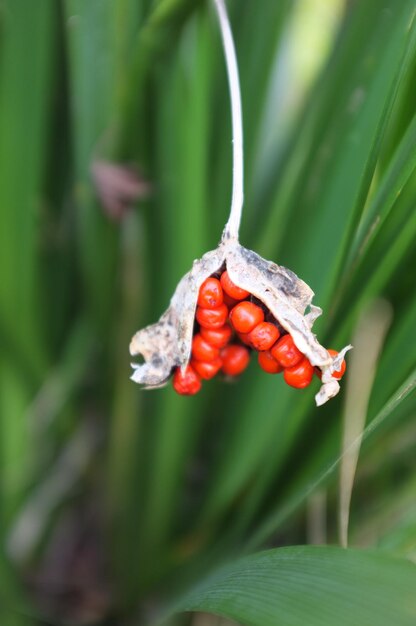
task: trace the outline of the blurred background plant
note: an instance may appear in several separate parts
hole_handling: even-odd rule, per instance
[[[138,328],[157,319],[166,306],[178,280],[205,251],[216,247],[228,211],[231,186],[230,118],[226,77],[217,25],[209,2],[184,0],[4,0],[0,1],[0,610],[1,624],[154,624],[163,609],[221,564],[260,547],[339,542],[380,549],[378,569],[407,584],[415,572],[403,559],[401,574],[383,553],[388,551],[411,560],[416,557],[415,445],[416,317],[415,264],[416,210],[416,39],[413,0],[269,0],[228,1],[240,68],[244,113],[246,197],[241,243],[293,270],[311,285],[324,314],[315,327],[322,344],[338,348],[351,340],[355,345],[342,394],[319,410],[313,404],[314,388],[300,392],[261,372],[254,362],[236,385],[211,381],[196,398],[176,397],[171,388],[145,393],[130,381],[129,338]],[[340,624],[342,576],[330,594],[316,583],[323,609],[303,604],[302,580],[294,594],[292,624]],[[221,606],[194,601],[183,606],[227,615],[243,624],[277,624],[277,612],[263,615],[241,581],[241,612],[235,599]],[[202,614],[169,618],[171,623],[220,624],[218,619]],[[346,624],[361,624],[357,595]],[[277,591],[266,585],[259,596],[272,607]],[[383,624],[412,624],[401,613],[393,620],[385,610]],[[364,433],[350,513],[350,501],[362,429]],[[382,607],[393,586],[376,588]],[[281,570],[272,564],[268,580]]]

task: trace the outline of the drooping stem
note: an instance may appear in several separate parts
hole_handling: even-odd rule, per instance
[[[233,37],[225,5],[223,0],[213,0],[217,14],[222,38],[227,71],[231,104],[232,132],[233,154],[233,172],[232,195],[230,214],[223,233],[223,239],[238,239],[238,235],[241,218],[243,203],[243,137],[241,97],[238,68]]]

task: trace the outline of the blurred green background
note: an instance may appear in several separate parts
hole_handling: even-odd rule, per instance
[[[416,41],[414,0],[233,0],[228,2],[240,69],[244,116],[246,197],[241,234],[242,244],[296,272],[316,293],[314,302],[325,310],[315,327],[321,344],[338,349],[352,340],[355,346],[340,396],[318,410],[313,403],[318,381],[302,393],[261,372],[254,361],[236,384],[212,381],[194,398],[177,397],[170,388],[147,393],[131,382],[128,344],[135,330],[156,320],[165,309],[179,279],[204,252],[216,246],[229,210],[231,187],[231,143],[228,89],[219,33],[210,1],[186,0],[0,0],[0,617],[2,626],[56,624],[122,625],[156,623],[164,609],[219,565],[262,547],[339,543],[337,516],[345,523],[356,463],[344,452],[365,427],[350,512],[349,545],[379,549],[381,570],[396,573],[384,553],[416,559],[416,394],[416,246]],[[235,600],[227,608],[194,603],[186,606],[230,616],[243,624],[335,624],[318,606],[295,621],[278,621],[275,613],[235,613]],[[168,618],[170,623],[212,626],[221,621],[203,614]],[[337,595],[321,589],[321,605],[339,609]],[[363,623],[353,607],[348,624]],[[415,623],[397,615],[396,625]],[[380,599],[389,595],[381,585]]]

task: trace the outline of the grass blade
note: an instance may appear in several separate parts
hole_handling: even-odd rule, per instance
[[[405,560],[392,557],[382,553],[360,551],[323,547],[295,547],[268,551],[248,557],[219,572],[184,599],[178,610],[195,610],[212,612],[235,620],[247,626],[274,626],[279,623],[295,626],[332,626],[335,622],[341,626],[355,626],[359,624],[370,626],[388,626],[393,623],[402,626],[412,626],[416,615],[416,603],[414,592],[416,581],[416,566]]]

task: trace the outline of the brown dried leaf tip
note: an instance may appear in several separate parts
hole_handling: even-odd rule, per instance
[[[93,160],[91,167],[91,175],[95,186],[96,192],[108,217],[116,221],[121,220],[131,208],[137,200],[146,198],[149,194],[151,189],[149,184],[143,177],[138,169],[134,166],[130,164],[115,163],[101,159]]]
[[[241,246],[235,238],[224,237],[217,249],[206,253],[201,259],[194,261],[192,269],[181,279],[171,300],[170,306],[157,323],[136,332],[130,344],[130,354],[144,356],[144,364],[132,364],[134,371],[131,379],[149,389],[164,386],[178,367],[184,372],[191,359],[192,343],[196,328],[195,315],[200,287],[207,278],[226,269],[232,282],[250,294],[250,299],[258,302],[266,312],[267,318],[273,320],[282,333],[290,335],[296,347],[320,375],[322,385],[315,397],[318,407],[338,393],[340,387],[337,378],[332,375],[341,370],[345,354],[352,346],[347,346],[334,357],[319,343],[312,331],[313,323],[322,312],[320,308],[312,305],[313,292],[309,286],[288,269],[265,260],[256,253]]]

